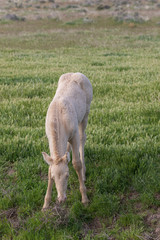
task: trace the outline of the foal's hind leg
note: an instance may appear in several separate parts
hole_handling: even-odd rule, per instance
[[[82,173],[83,179],[85,182],[86,178],[85,176],[86,170],[84,158],[84,147],[86,139],[85,129],[86,129],[88,118],[88,114],[86,114],[83,120],[79,125],[79,129],[80,141],[80,145],[79,149],[80,157],[82,165]]]

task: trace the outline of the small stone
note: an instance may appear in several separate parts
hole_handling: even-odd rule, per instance
[[[155,231],[156,233],[160,233],[160,227],[157,227]]]
[[[9,20],[17,21],[22,20],[22,21],[26,19],[22,18],[19,18],[17,15],[13,14],[6,14],[4,17],[4,19]]]
[[[102,4],[98,6],[97,9],[98,10],[102,10],[108,9],[112,8],[108,5],[102,5]]]
[[[110,9],[112,7],[108,5],[102,5],[102,4],[98,6],[97,9],[97,10],[101,10]]]
[[[59,5],[58,4],[54,4],[50,7],[53,9],[55,9],[59,8]]]
[[[79,6],[75,5],[69,5],[66,7],[67,9],[72,8],[79,8]]]
[[[139,17],[139,13],[137,12],[135,12],[134,15],[134,17]]]
[[[92,23],[93,21],[93,20],[88,18],[84,18],[83,21],[85,23]]]
[[[128,1],[122,1],[121,4],[123,5],[127,5],[128,3]]]
[[[37,16],[36,19],[37,20],[42,20],[42,17],[41,16]]]

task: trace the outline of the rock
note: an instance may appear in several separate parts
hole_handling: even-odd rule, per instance
[[[87,13],[87,10],[85,9],[79,9],[78,12],[85,13]]]
[[[55,14],[51,14],[46,17],[49,19],[50,19],[54,20],[59,21],[59,19],[57,15]]]
[[[74,8],[79,8],[79,6],[75,5],[69,5],[65,8],[67,9]]]
[[[59,5],[58,4],[54,4],[50,7],[53,9],[55,9],[59,8]]]
[[[24,21],[26,19],[23,17],[18,17],[17,15],[13,14],[6,14],[4,17],[5,20],[20,21]]]
[[[16,16],[18,15],[12,14],[7,14],[3,17],[7,20],[11,20],[16,21],[17,20],[18,22],[19,19],[20,18]]]
[[[93,23],[93,20],[88,18],[89,17],[87,17],[83,19],[83,22],[86,23]]]
[[[19,4],[15,4],[16,8],[23,8],[23,4],[21,3]]]
[[[27,3],[26,8],[31,8],[32,6],[32,4],[28,4]]]
[[[146,22],[150,20],[151,19],[147,16],[145,16],[141,19]]]
[[[36,19],[37,20],[41,20],[44,19],[40,16],[37,16]]]
[[[148,21],[148,19],[144,19],[146,18],[140,16],[139,13],[140,12],[130,13],[123,10],[122,11],[118,11],[115,17],[116,20],[122,22],[133,22],[140,23],[146,21]]]
[[[139,13],[137,12],[135,12],[134,15],[135,18],[138,18],[139,17]]]
[[[157,3],[157,0],[150,0],[151,3]]]
[[[121,4],[123,5],[127,5],[128,3],[128,1],[122,1]]]
[[[95,3],[91,0],[86,0],[84,4],[83,5],[83,6],[88,7],[95,5],[93,4]]]
[[[98,6],[97,9],[97,10],[101,10],[110,9],[112,7],[108,5],[102,5],[102,4]]]

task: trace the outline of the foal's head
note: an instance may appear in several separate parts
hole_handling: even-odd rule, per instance
[[[65,201],[66,199],[66,193],[68,180],[69,174],[68,161],[69,163],[69,157],[66,153],[62,158],[58,159],[55,159],[55,160],[49,156],[49,155],[44,152],[42,154],[44,159],[48,164],[50,166],[51,174],[51,178],[54,179],[58,195],[58,201],[61,203]]]

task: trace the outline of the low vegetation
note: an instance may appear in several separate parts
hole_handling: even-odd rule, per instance
[[[71,22],[62,22],[54,20],[43,20],[19,22],[0,21],[0,53],[0,112],[1,116],[0,131],[1,138],[0,149],[0,235],[3,240],[12,239],[16,240],[73,239],[98,239],[119,240],[156,239],[160,236],[160,230],[158,226],[160,215],[160,97],[160,55],[160,43],[159,26],[153,22],[137,24],[121,23],[108,19],[99,18],[91,22],[85,22],[81,19]],[[53,196],[49,211],[42,214],[41,210],[47,186],[47,167],[42,158],[41,151],[49,152],[48,143],[45,134],[45,118],[47,109],[55,92],[59,76],[67,72],[78,72],[84,73],[91,80],[94,94],[87,129],[87,141],[85,146],[86,176],[86,183],[90,204],[86,207],[82,205],[77,176],[71,164],[69,164],[70,172],[67,194],[68,198],[65,204],[60,207],[56,202],[56,188],[53,189]]]

